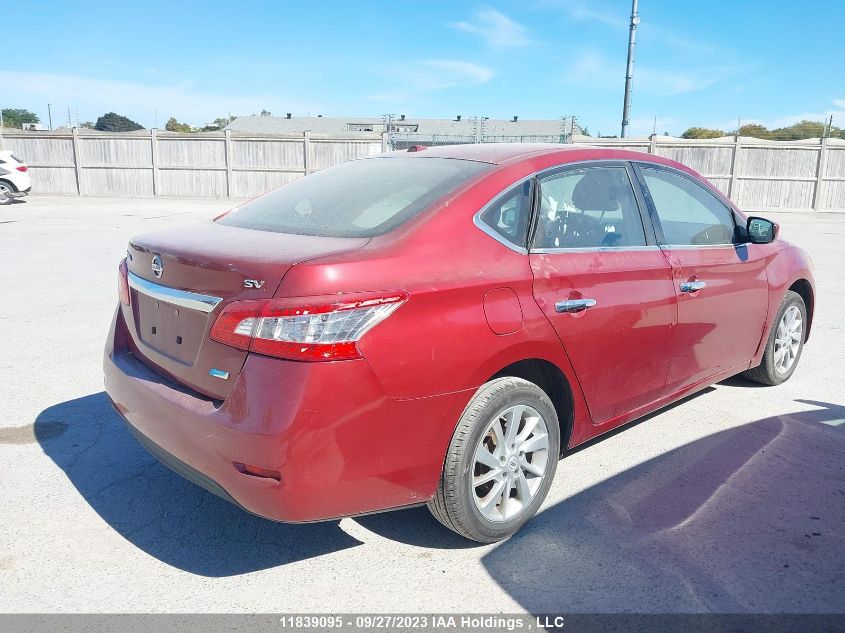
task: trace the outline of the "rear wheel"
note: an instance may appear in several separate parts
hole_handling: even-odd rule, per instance
[[[796,369],[804,344],[807,320],[806,306],[801,296],[796,292],[788,291],[779,309],[762,358],[760,365],[743,373],[744,377],[759,383],[769,385],[778,385],[789,379]]]
[[[560,434],[557,414],[547,394],[538,386],[523,379],[507,377],[488,382],[479,389],[460,419],[447,454],[440,483],[434,497],[429,503],[429,509],[436,518],[447,527],[469,539],[484,543],[491,543],[512,535],[535,514],[547,494],[555,473],[560,450]]]
[[[6,195],[9,193],[13,193],[15,190],[13,186],[8,183],[4,181],[0,181],[0,205],[10,204],[14,200]]]

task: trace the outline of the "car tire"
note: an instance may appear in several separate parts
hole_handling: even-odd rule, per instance
[[[486,382],[476,393],[462,414],[447,452],[439,486],[428,506],[435,518],[448,528],[473,541],[491,543],[507,538],[517,531],[535,514],[545,498],[553,480],[560,454],[560,429],[555,409],[547,394],[538,386],[521,378],[505,377]],[[500,472],[490,466],[498,463]]]
[[[4,181],[0,181],[0,205],[12,204],[13,198],[6,196],[7,193],[15,192],[16,190],[14,186]]]
[[[787,291],[775,318],[760,365],[744,372],[742,376],[752,381],[766,385],[778,385],[789,379],[797,367],[803,348],[806,337],[807,311],[803,298],[795,291]]]

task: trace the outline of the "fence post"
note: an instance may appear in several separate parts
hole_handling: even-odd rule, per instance
[[[383,152],[387,152],[388,150],[388,132],[383,132],[381,136],[381,151]]]
[[[309,175],[311,172],[311,165],[310,150],[311,146],[310,139],[310,131],[303,131],[303,141],[304,163],[304,171],[305,175]]]
[[[741,137],[738,134],[735,138],[735,142],[731,160],[731,177],[728,192],[728,196],[734,203],[739,204],[739,200],[733,196],[738,195],[737,189],[739,162],[739,157],[742,145]]]
[[[152,182],[153,190],[153,196],[158,196],[160,192],[158,164],[158,154],[157,131],[156,127],[150,130],[151,150]]]
[[[226,173],[226,184],[227,198],[232,198],[232,152],[231,129],[224,129],[224,150]]]
[[[649,153],[654,154],[656,154],[657,144],[657,136],[655,132],[651,137],[650,142]]]
[[[815,211],[819,210],[821,203],[821,188],[824,180],[825,170],[826,172],[828,136],[821,139],[819,153],[819,158],[817,164],[817,168],[816,179],[813,197],[812,209]]]
[[[75,176],[77,192],[77,195],[81,195],[80,161],[79,146],[79,135],[77,127],[72,127],[72,145]]]

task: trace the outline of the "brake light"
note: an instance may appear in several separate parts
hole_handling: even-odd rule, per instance
[[[363,335],[391,314],[408,299],[406,292],[388,295],[324,304],[292,305],[289,299],[237,301],[228,304],[215,321],[210,333],[212,339],[230,346],[261,354],[288,359],[313,361],[361,358],[357,343]]]
[[[17,171],[22,172],[26,172],[28,171],[28,167],[24,165],[23,165],[16,167]]]
[[[118,288],[120,301],[123,305],[130,306],[130,295],[128,281],[128,269],[125,257],[120,263],[119,268]]]

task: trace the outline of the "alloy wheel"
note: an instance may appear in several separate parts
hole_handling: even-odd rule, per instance
[[[475,450],[473,467],[470,473],[470,482],[476,507],[483,517],[492,522],[508,521],[520,514],[530,503],[540,488],[548,470],[549,458],[549,436],[545,420],[533,407],[518,404],[503,411],[491,420]]]
[[[801,346],[803,330],[803,324],[801,312],[798,306],[792,304],[784,313],[777,327],[774,349],[774,362],[776,370],[782,374],[788,372],[794,364]]]

